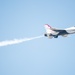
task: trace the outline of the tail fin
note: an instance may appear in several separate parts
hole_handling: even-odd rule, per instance
[[[45,24],[45,28],[47,33],[51,33],[52,31],[52,27],[47,24]]]
[[[46,24],[45,23],[45,28],[50,29],[52,27],[50,25]]]

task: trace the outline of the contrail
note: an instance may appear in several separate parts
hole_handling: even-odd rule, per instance
[[[0,46],[6,46],[14,44],[18,44],[23,42],[35,39],[42,38],[43,36],[44,35],[40,36],[29,38],[17,39],[10,40],[2,41],[0,42]]]

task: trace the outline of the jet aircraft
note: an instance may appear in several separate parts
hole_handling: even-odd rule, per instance
[[[74,34],[75,32],[75,26],[68,28],[64,29],[60,29],[54,28],[47,24],[45,24],[46,33],[43,35],[51,39],[51,38],[55,37],[53,38],[58,38],[58,36],[61,36],[66,37],[70,34]]]

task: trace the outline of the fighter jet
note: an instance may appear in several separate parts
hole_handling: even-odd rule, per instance
[[[54,28],[47,24],[45,24],[46,33],[43,35],[51,39],[51,38],[55,37],[53,38],[58,38],[58,36],[61,36],[66,37],[70,34],[74,34],[75,32],[75,26],[68,28],[64,29],[60,29]]]

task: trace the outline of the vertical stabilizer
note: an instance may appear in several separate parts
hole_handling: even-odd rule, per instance
[[[52,31],[51,26],[50,26],[47,24],[45,24],[45,28],[47,33],[51,33]]]

